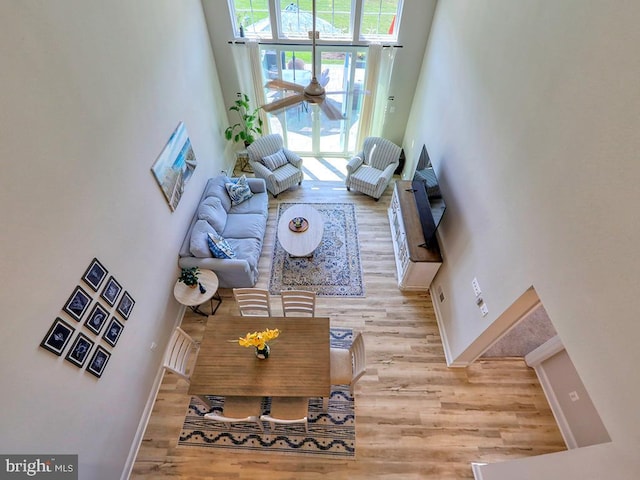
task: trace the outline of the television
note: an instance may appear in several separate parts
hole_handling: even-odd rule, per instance
[[[412,182],[412,186],[425,242],[422,246],[430,249],[437,245],[436,238],[436,232],[444,214],[446,207],[445,201],[442,196],[438,180],[432,165],[425,145],[423,145],[417,165],[418,165]]]

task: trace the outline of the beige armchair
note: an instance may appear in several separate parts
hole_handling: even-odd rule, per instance
[[[249,162],[254,171],[256,177],[262,178],[266,181],[267,189],[275,198],[280,193],[296,184],[300,185],[304,176],[302,170],[302,158],[294,152],[283,147],[283,138],[278,134],[271,134],[259,138],[246,148],[249,155]]]
[[[347,177],[345,183],[348,190],[354,189],[370,196],[378,200],[386,189],[399,163],[401,148],[389,140],[379,137],[369,137],[364,140],[363,150],[350,160],[347,165]]]

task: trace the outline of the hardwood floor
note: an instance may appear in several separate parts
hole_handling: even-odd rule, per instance
[[[470,462],[493,462],[565,450],[564,443],[534,372],[519,359],[483,360],[466,369],[447,368],[429,293],[402,292],[398,290],[386,208],[389,204],[392,188],[377,202],[362,194],[345,191],[343,183],[305,181],[302,186],[285,192],[270,201],[268,230],[260,263],[258,287],[267,288],[275,233],[276,206],[278,202],[352,202],[356,205],[366,298],[317,298],[317,315],[331,317],[333,326],[348,327],[364,331],[367,354],[367,372],[356,386],[356,460],[320,459],[307,456],[236,452],[176,446],[189,401],[186,382],[166,373],[130,478],[137,479],[183,478],[188,479],[316,479],[328,477],[336,479],[473,479]],[[201,337],[206,318],[187,312],[182,327],[198,341]],[[217,314],[238,314],[230,290],[221,290],[223,301]],[[279,296],[273,304],[274,314],[280,314]]]

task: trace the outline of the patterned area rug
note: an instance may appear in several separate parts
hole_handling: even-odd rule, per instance
[[[351,297],[363,297],[365,293],[360,256],[356,218],[354,205],[350,203],[316,203],[311,204],[321,215],[325,223],[322,241],[311,258],[290,257],[281,246],[279,241],[275,241],[270,277],[269,290],[271,294],[278,295],[282,290],[301,289],[313,291],[320,296]],[[285,210],[295,203],[280,203],[278,210],[277,222]]]
[[[277,425],[274,432],[265,424],[265,432],[261,432],[257,425],[250,423],[233,424],[228,429],[223,423],[205,420],[204,415],[210,411],[223,412],[224,397],[207,396],[213,406],[210,410],[192,397],[178,443],[178,445],[190,447],[203,447],[252,451],[303,454],[330,457],[351,458],[355,457],[355,422],[354,399],[350,394],[348,386],[333,386],[327,412],[322,411],[322,398],[312,398],[309,405],[308,426],[309,433],[305,433],[303,424]],[[331,328],[331,347],[348,348],[352,340],[352,329]],[[270,412],[270,398],[263,401],[263,413]]]

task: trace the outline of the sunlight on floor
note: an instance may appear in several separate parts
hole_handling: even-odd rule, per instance
[[[338,181],[344,181],[346,178],[346,168],[347,160],[343,158],[329,158],[303,157],[303,164],[302,168],[304,173],[305,180]]]

